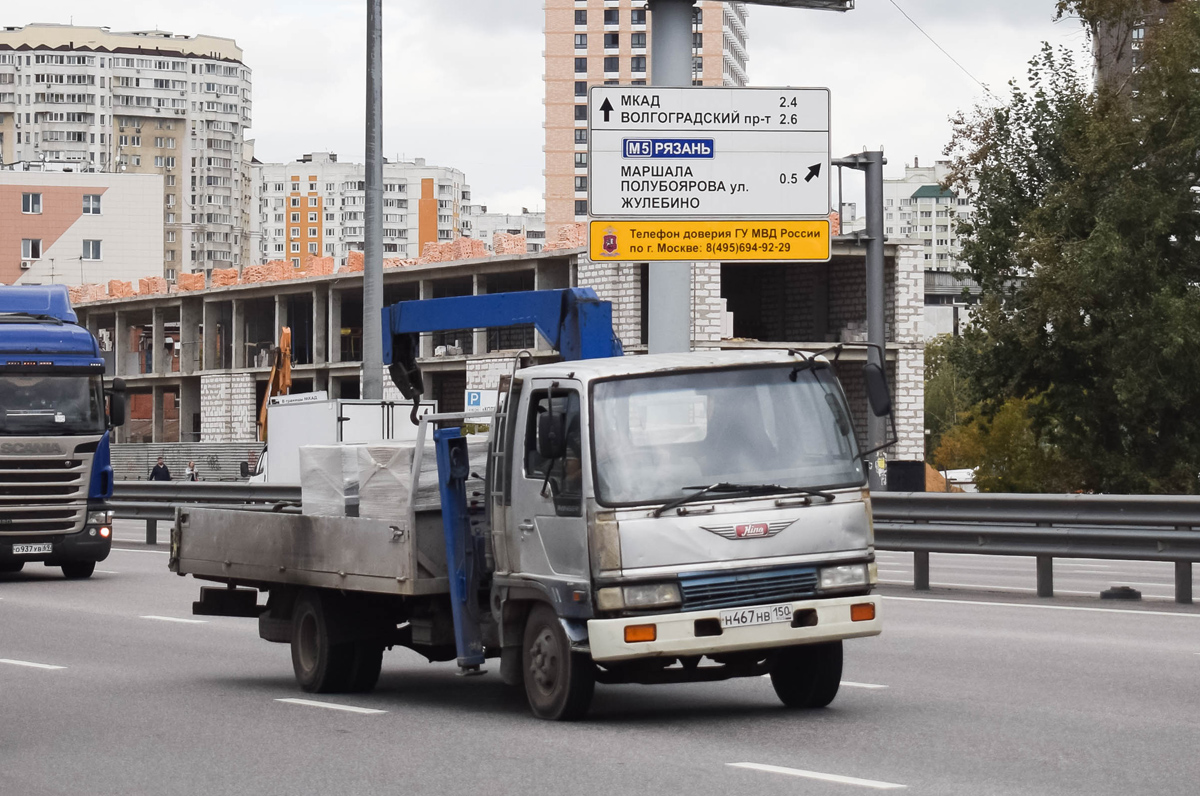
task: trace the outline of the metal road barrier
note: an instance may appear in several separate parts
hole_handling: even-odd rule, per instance
[[[944,493],[874,493],[872,499],[876,547],[882,550],[914,553],[914,589],[929,590],[929,553],[1029,556],[1036,559],[1037,595],[1053,597],[1053,559],[1060,557],[1174,562],[1175,568],[1175,598],[1178,603],[1192,604],[1192,564],[1200,559],[1200,497],[1172,496],[980,494]],[[157,521],[174,521],[176,505],[196,505],[243,510],[299,512],[301,499],[300,486],[219,482],[136,482],[116,482],[112,504],[118,518],[146,520],[148,545],[157,543]]]
[[[877,550],[914,552],[914,589],[929,590],[929,553],[984,554],[1036,557],[1037,596],[1053,597],[1053,558],[1084,558],[1173,562],[1175,566],[1175,599],[1177,603],[1192,604],[1192,564],[1200,559],[1200,497],[1172,496],[901,493],[878,493],[871,495]]]
[[[115,483],[111,505],[116,518],[145,520],[146,524],[146,544],[157,544],[157,522],[162,521],[173,522],[176,506],[203,505],[212,508],[299,513],[302,492],[299,486],[224,482],[196,482],[180,481],[162,482],[126,481]]]

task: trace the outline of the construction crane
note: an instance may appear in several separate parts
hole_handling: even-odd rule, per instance
[[[259,439],[263,442],[267,441],[267,432],[268,406],[272,397],[289,393],[292,381],[291,374],[292,336],[290,327],[282,327],[278,345],[272,349],[272,366],[266,389],[260,410],[259,423]]]

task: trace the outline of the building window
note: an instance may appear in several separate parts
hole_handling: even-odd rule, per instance
[[[574,108],[574,117],[576,121],[587,121],[587,111],[588,109],[586,105],[576,105]]]
[[[642,9],[631,9],[631,24],[636,26],[638,25],[646,25],[646,12],[644,8]]]
[[[83,240],[82,245],[82,256],[84,260],[101,260],[101,240]]]
[[[587,153],[579,152],[574,155],[575,168],[587,168]]]
[[[300,207],[300,199],[297,197],[292,197],[290,203],[290,207]]]
[[[631,71],[634,73],[646,73],[646,56],[633,56],[631,59]]]
[[[309,223],[317,223],[319,214],[315,212],[310,212],[308,215],[308,219]]]
[[[631,34],[630,39],[631,43],[631,47],[635,49],[640,48],[646,48],[646,32],[636,32]]]
[[[704,67],[703,62],[703,57],[697,56],[693,58],[693,73],[695,74],[702,75]]]
[[[619,9],[606,9],[604,12],[604,25],[619,25]]]
[[[698,25],[703,25],[703,10],[697,7],[693,9],[693,24]]]
[[[575,97],[582,97],[587,95],[588,86],[586,81],[575,81]]]
[[[587,200],[575,200],[575,216],[586,216],[588,212]]]
[[[574,178],[575,182],[575,191],[586,191],[588,187],[587,184],[587,176],[577,176]]]
[[[308,247],[309,253],[314,254],[319,254],[319,244],[315,242],[309,242]]]
[[[300,223],[300,213],[291,213],[291,223]]]
[[[574,21],[575,25],[583,26],[587,25],[587,10],[575,10],[574,15]]]
[[[41,258],[42,254],[42,239],[22,239],[22,252],[21,256],[23,260],[36,260]]]
[[[603,58],[603,68],[605,73],[619,72],[619,57],[611,56]]]
[[[42,211],[42,193],[22,193],[22,213],[29,214],[40,214]]]
[[[575,129],[575,140],[574,138],[576,144],[586,144],[588,140],[587,137],[587,132],[586,128]]]
[[[313,197],[309,197],[308,203],[310,207],[319,207],[319,197]]]
[[[693,48],[697,50],[703,50],[703,34],[700,32],[693,32]]]
[[[574,71],[578,74],[587,74],[587,59],[578,57],[574,59]]]
[[[308,238],[314,238],[318,237],[319,233],[319,229],[314,227],[308,227]]]
[[[300,242],[291,242],[291,253],[300,253]]]
[[[574,35],[575,50],[587,50],[587,34],[578,33]]]
[[[607,49],[615,49],[619,48],[620,33],[613,32],[613,33],[604,33],[604,47]]]

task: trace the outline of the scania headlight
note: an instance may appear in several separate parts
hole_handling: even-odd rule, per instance
[[[820,589],[825,590],[864,585],[868,584],[868,574],[866,564],[856,564],[827,567],[820,570]]]
[[[679,586],[673,582],[664,584],[638,584],[621,587],[607,587],[597,591],[597,607],[603,610],[619,610],[623,608],[637,609],[642,608],[676,606],[682,602]]]
[[[87,523],[93,525],[112,525],[114,511],[107,510],[105,511],[93,511],[88,513]]]

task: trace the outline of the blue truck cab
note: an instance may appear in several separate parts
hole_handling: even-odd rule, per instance
[[[66,578],[87,578],[111,550],[113,473],[109,451],[111,429],[125,422],[125,387],[119,378],[105,388],[104,365],[97,340],[79,324],[65,286],[0,286],[0,573],[19,571],[28,561],[61,567]]]

